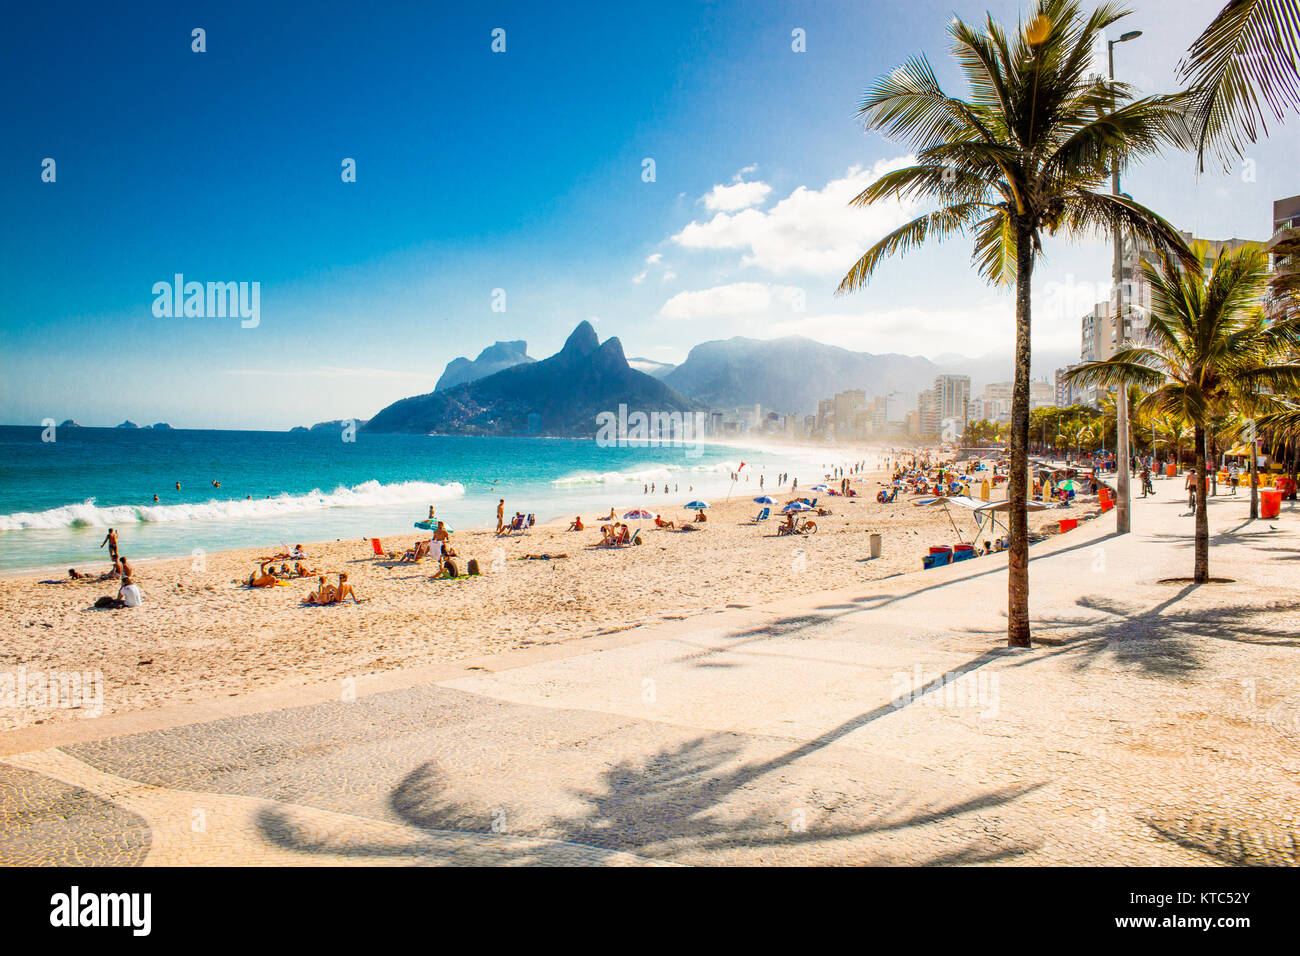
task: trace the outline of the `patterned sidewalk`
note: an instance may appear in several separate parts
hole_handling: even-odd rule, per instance
[[[233,701],[211,719],[178,724],[162,715],[102,720],[102,737],[75,725],[0,738],[0,860],[8,864],[464,865],[817,864],[1296,864],[1300,808],[1300,606],[1294,584],[1300,541],[1294,509],[1275,522],[1244,522],[1244,499],[1214,503],[1212,569],[1237,581],[1198,589],[1165,580],[1190,574],[1190,522],[1172,492],[1136,505],[1134,534],[1114,537],[1105,518],[1036,548],[1031,570],[1037,646],[1028,652],[1003,650],[1005,563],[994,557],[767,607],[739,608],[625,632],[617,638],[514,654],[435,678],[401,673],[348,701],[329,688],[297,704],[249,713]],[[39,739],[45,744],[15,753],[16,742]]]

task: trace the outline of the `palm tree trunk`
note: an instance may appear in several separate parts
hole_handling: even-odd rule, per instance
[[[1209,540],[1208,517],[1207,511],[1208,503],[1206,473],[1206,433],[1204,427],[1196,426],[1195,431],[1196,479],[1195,551],[1194,572],[1194,582],[1198,584],[1208,583],[1209,578],[1208,562]]]
[[[1249,456],[1250,492],[1250,519],[1259,519],[1258,467],[1256,448],[1253,436],[1252,437]]]
[[[1014,374],[1010,436],[1010,472],[1008,485],[1010,542],[1008,568],[1008,647],[1030,647],[1028,547],[1027,488],[1028,471],[1029,386],[1031,369],[1031,285],[1034,257],[1029,230],[1017,223],[1016,247],[1017,261],[1016,284],[1016,332]]]

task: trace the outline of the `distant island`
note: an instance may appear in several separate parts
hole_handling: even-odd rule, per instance
[[[114,427],[118,429],[137,429],[140,427],[129,420],[125,420],[120,424]]]

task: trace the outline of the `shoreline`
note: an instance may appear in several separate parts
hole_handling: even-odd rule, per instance
[[[40,575],[10,575],[0,593],[0,614],[7,639],[0,646],[0,677],[22,665],[30,671],[103,673],[103,714],[114,714],[436,664],[621,631],[740,604],[750,605],[848,587],[920,569],[929,546],[957,540],[944,509],[875,502],[878,472],[857,483],[859,498],[821,497],[833,514],[817,518],[818,533],[807,536],[776,535],[777,519],[751,523],[759,507],[746,497],[716,503],[698,532],[661,530],[641,521],[642,545],[611,549],[598,546],[600,521],[586,511],[584,532],[565,531],[572,516],[537,523],[528,533],[497,537],[495,530],[457,531],[452,537],[463,572],[470,557],[479,559],[481,577],[434,581],[435,565],[395,562],[375,556],[368,542],[352,538],[306,545],[306,566],[334,575],[343,570],[363,603],[321,608],[301,603],[316,582],[315,575],[268,589],[244,587],[256,557],[278,550],[278,546],[132,561],[146,600],[140,608],[93,610],[96,597],[117,592],[116,581],[39,584]],[[0,706],[0,730],[81,718],[78,710]],[[1031,527],[1040,528],[1091,510],[1087,504],[1031,514]],[[403,550],[428,532],[383,537],[385,550]],[[883,556],[870,559],[868,532],[883,534]],[[974,523],[955,515],[964,533]]]

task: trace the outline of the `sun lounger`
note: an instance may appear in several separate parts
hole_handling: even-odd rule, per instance
[[[763,507],[753,521],[755,524],[769,519],[770,515],[770,507]]]

